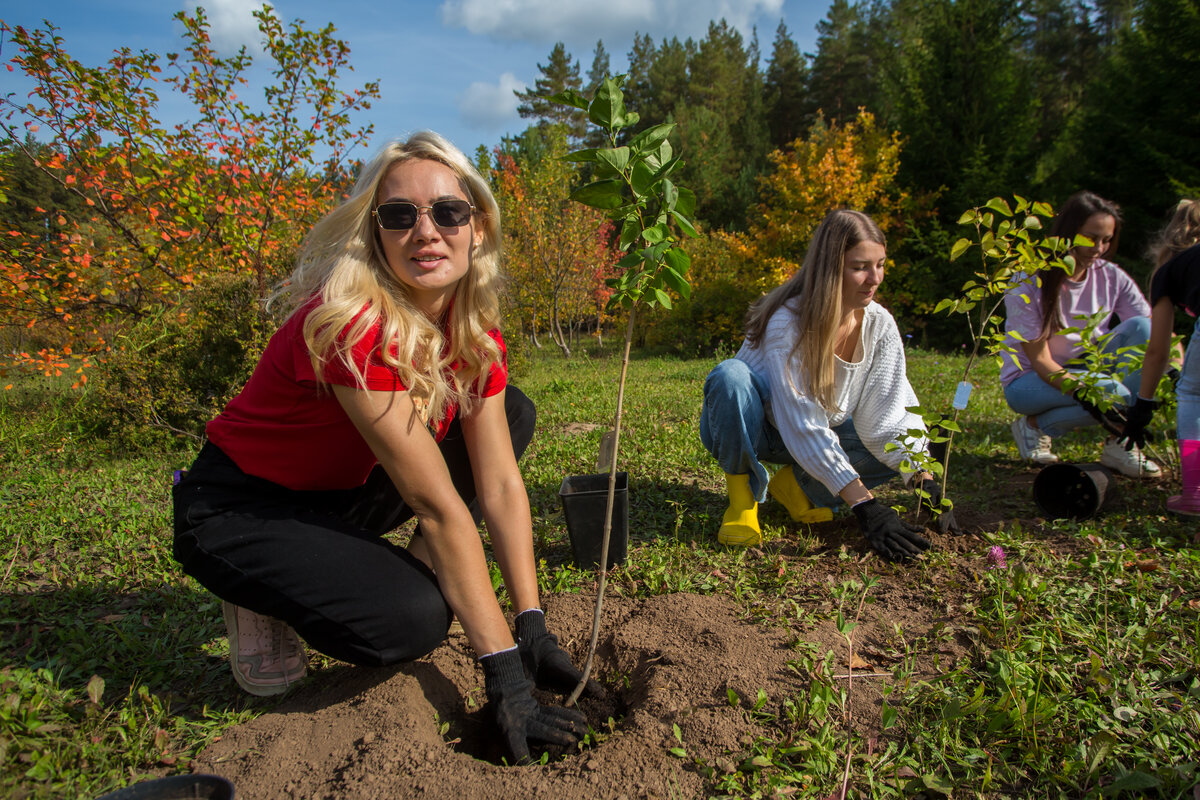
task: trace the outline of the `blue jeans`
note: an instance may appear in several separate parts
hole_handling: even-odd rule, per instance
[[[1037,427],[1043,433],[1054,439],[1076,429],[1098,424],[1096,420],[1069,395],[1063,393],[1030,370],[1004,387],[1004,396],[1011,409],[1018,414],[1037,417]],[[1129,406],[1139,390],[1141,369],[1130,370],[1137,362],[1127,355],[1119,359],[1113,376],[1096,382],[1096,386],[1116,398],[1116,402],[1122,406]],[[1104,344],[1103,353],[1114,353],[1121,348],[1147,343],[1149,338],[1150,320],[1146,317],[1136,317],[1124,321],[1111,331],[1112,335]]]
[[[1182,440],[1200,440],[1200,319],[1198,319],[1187,348],[1180,379],[1176,387],[1177,397],[1177,439]]]
[[[703,444],[727,474],[749,474],[752,491],[759,502],[765,501],[769,474],[761,462],[787,465],[797,464],[788,451],[780,433],[766,418],[765,407],[771,402],[768,383],[740,360],[731,359],[719,363],[706,378],[700,425],[700,436]],[[875,458],[861,441],[851,419],[832,428],[851,465],[868,488],[875,487],[899,474]],[[835,507],[840,501],[822,483],[796,466],[794,473],[803,492],[815,506]]]

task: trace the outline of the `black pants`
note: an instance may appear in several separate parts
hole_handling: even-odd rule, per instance
[[[221,599],[289,623],[310,646],[332,657],[355,664],[378,666],[419,658],[444,641],[452,616],[432,571],[410,553],[381,537],[413,516],[382,467],[377,465],[362,488],[333,491],[296,491],[246,474],[212,442],[206,444],[183,479],[174,488],[174,555],[184,570]],[[456,488],[478,521],[479,514],[472,469],[457,419],[439,445]],[[519,459],[533,436],[535,420],[534,403],[512,386],[506,389],[506,415],[515,453]]]

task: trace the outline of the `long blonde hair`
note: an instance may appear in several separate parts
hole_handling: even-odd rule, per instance
[[[816,400],[829,412],[835,412],[835,340],[842,317],[842,291],[844,258],[846,252],[864,241],[870,241],[886,247],[886,239],[880,229],[865,213],[838,208],[828,213],[815,231],[801,268],[788,280],[752,305],[746,316],[746,340],[754,347],[762,342],[770,317],[787,303],[797,318],[796,341],[788,355],[788,377],[793,386]],[[795,372],[797,364],[801,367],[799,374]]]
[[[364,168],[348,198],[316,224],[306,237],[291,275],[272,299],[285,299],[292,314],[319,295],[321,303],[305,320],[303,334],[318,380],[322,380],[325,366],[337,359],[365,386],[363,369],[354,363],[353,348],[375,324],[381,326],[383,362],[394,368],[411,394],[426,401],[431,423],[442,419],[452,402],[469,411],[472,406],[471,389],[501,357],[499,346],[487,333],[499,326],[498,288],[501,245],[499,209],[487,183],[463,153],[438,134],[426,131],[387,145]],[[411,160],[433,160],[454,171],[469,201],[477,210],[471,224],[483,226],[482,242],[471,250],[468,272],[456,285],[449,312],[441,327],[416,308],[408,288],[389,269],[372,215],[379,186],[396,164]],[[453,373],[448,368],[457,361],[459,368]]]
[[[1149,247],[1149,256],[1156,269],[1178,254],[1200,242],[1200,201],[1185,198],[1179,201],[1173,209],[1169,220],[1154,238]]]

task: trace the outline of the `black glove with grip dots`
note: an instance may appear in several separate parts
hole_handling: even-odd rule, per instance
[[[516,647],[482,657],[479,661],[484,673],[485,690],[490,714],[499,736],[503,755],[509,764],[531,764],[529,743],[571,747],[587,735],[587,719],[577,710],[554,706],[542,706],[532,697],[533,684],[525,675],[520,655]]]
[[[1083,397],[1081,391],[1077,390],[1072,395],[1073,399],[1086,411],[1109,433],[1115,436],[1122,435],[1125,422],[1124,417],[1114,409],[1103,411],[1096,405]]]
[[[936,521],[939,533],[944,534],[949,533],[960,537],[965,532],[957,522],[952,509],[941,507],[943,497],[940,482],[932,478],[923,478],[917,488],[929,495],[919,499],[922,507],[936,515]]]
[[[547,630],[543,610],[535,608],[520,613],[516,618],[514,624],[518,647],[527,675],[533,680],[538,688],[557,692],[566,695],[573,691],[582,677],[582,672],[573,665],[567,653],[559,647],[557,638]],[[592,678],[584,688],[583,696],[599,698],[605,694],[601,685]]]
[[[856,504],[852,510],[868,543],[880,556],[889,561],[908,561],[930,547],[930,542],[922,536],[923,528],[907,524],[901,520],[894,510],[881,504],[873,498]]]
[[[1140,449],[1145,447],[1146,443],[1153,440],[1153,433],[1145,431],[1158,405],[1157,401],[1149,400],[1137,396],[1134,404],[1127,409],[1125,423],[1122,436],[1118,438],[1118,442],[1123,442],[1126,450],[1132,450],[1135,445]]]

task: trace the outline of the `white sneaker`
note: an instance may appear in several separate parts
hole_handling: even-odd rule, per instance
[[[1114,438],[1110,438],[1105,441],[1100,459],[1101,464],[1130,477],[1158,477],[1161,473],[1159,466],[1149,459],[1135,445],[1131,450],[1126,450],[1124,444],[1120,443]]]
[[[223,601],[223,614],[228,633],[231,667],[235,679],[244,690],[256,696],[270,696],[284,693],[294,684],[304,678],[307,670],[304,647],[294,630],[284,622]]]
[[[1050,464],[1058,461],[1058,457],[1050,450],[1051,438],[1030,425],[1026,416],[1020,416],[1012,422],[1011,429],[1012,433],[1022,459],[1038,464]]]

